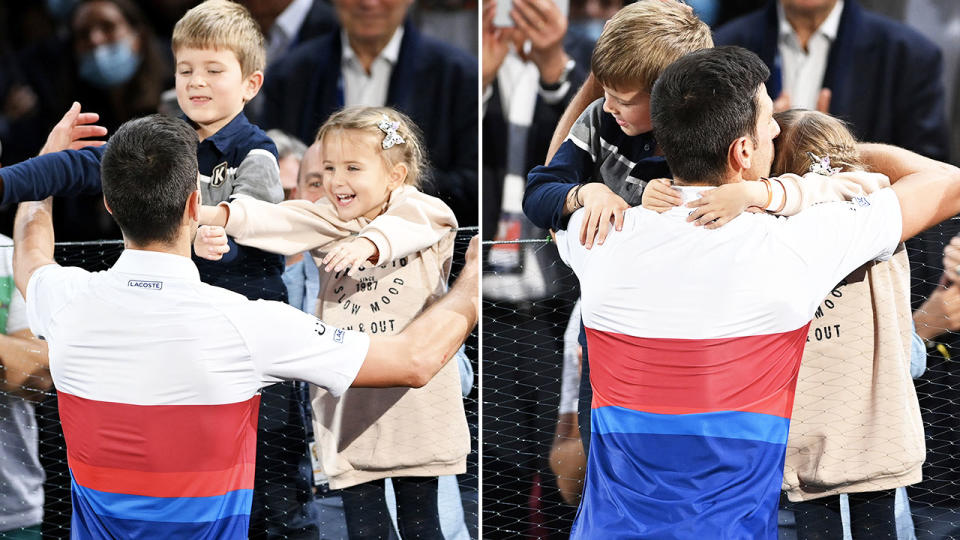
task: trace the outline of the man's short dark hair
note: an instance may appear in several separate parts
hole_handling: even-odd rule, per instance
[[[102,190],[113,216],[127,239],[140,245],[155,242],[174,242],[181,222],[187,198],[197,187],[197,150],[198,138],[195,131],[183,120],[157,115],[152,115],[125,122],[110,139],[101,163]]]
[[[756,54],[739,47],[725,46],[692,52],[682,57],[666,68],[655,83],[651,96],[651,118],[657,144],[662,148],[673,175],[687,182],[718,184],[726,171],[728,147],[737,138],[747,135],[755,139],[758,110],[757,93],[759,87],[770,75],[769,70]]]

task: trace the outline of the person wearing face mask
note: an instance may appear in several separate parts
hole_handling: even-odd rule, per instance
[[[10,123],[10,129],[2,139],[8,164],[35,156],[45,140],[46,134],[58,119],[54,112],[67,109],[73,101],[80,101],[85,109],[99,113],[99,123],[111,133],[126,120],[156,112],[164,88],[173,87],[169,60],[158,43],[141,9],[132,0],[78,0],[69,10],[67,18],[68,33],[22,52],[16,60],[21,83],[37,96],[33,108]],[[119,233],[105,212],[90,213],[92,208],[103,208],[97,195],[89,200],[59,205],[57,220],[70,222],[70,226],[62,229],[72,240],[119,238]],[[65,7],[50,5],[61,12]]]

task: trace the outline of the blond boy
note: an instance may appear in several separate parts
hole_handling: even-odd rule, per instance
[[[265,59],[264,38],[246,8],[227,0],[209,0],[186,12],[173,31],[173,48],[176,64],[176,92],[179,106],[199,135],[198,157],[204,204],[215,204],[241,195],[276,202],[282,200],[275,146],[262,130],[248,122],[242,111],[245,104],[257,94],[262,84]],[[67,196],[100,191],[100,161],[105,147],[91,147],[80,150],[52,153],[3,169],[3,200],[12,203],[28,200],[40,200],[50,195]]]
[[[595,47],[591,61],[593,77],[603,90],[603,96],[586,107],[547,166],[536,167],[529,173],[524,198],[524,213],[537,226],[556,230],[565,229],[568,216],[579,207],[587,207],[591,218],[585,219],[581,239],[592,245],[593,235],[584,236],[589,227],[608,226],[614,209],[621,210],[639,204],[643,188],[650,179],[670,175],[665,162],[658,154],[651,128],[649,108],[650,91],[661,71],[678,58],[689,52],[713,46],[709,27],[695,16],[689,7],[673,0],[643,0],[625,7],[609,20]]]

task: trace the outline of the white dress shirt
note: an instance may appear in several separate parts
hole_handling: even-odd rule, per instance
[[[780,3],[777,4],[779,27],[778,47],[781,60],[782,87],[790,96],[792,108],[815,109],[825,73],[831,45],[836,39],[841,15],[845,2],[839,0],[830,14],[808,40],[806,51],[802,46],[796,32],[787,19]]]
[[[342,73],[344,106],[360,105],[365,106],[382,106],[386,104],[392,70],[397,62],[404,30],[402,26],[397,28],[391,39],[374,60],[368,74],[350,45],[346,31],[341,31],[342,49],[342,58],[341,67]]]

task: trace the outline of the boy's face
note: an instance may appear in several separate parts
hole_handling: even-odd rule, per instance
[[[176,92],[179,105],[188,118],[200,126],[199,130],[201,137],[205,138],[215,133],[237,115],[243,108],[244,104],[255,96],[262,83],[262,73],[258,71],[246,77],[243,76],[238,59],[232,51],[224,49],[205,49],[183,48],[175,51],[176,63]]]
[[[630,91],[623,91],[604,86],[604,95],[605,99],[603,110],[613,116],[624,133],[628,135],[633,136],[652,131],[652,124],[650,116],[650,94],[642,90]]]

